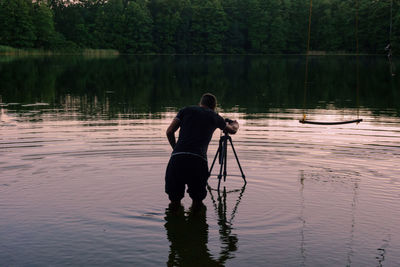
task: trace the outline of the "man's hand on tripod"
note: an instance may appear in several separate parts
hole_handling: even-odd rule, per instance
[[[234,134],[238,131],[239,127],[239,123],[235,120],[234,121],[232,120],[226,119],[226,126],[224,130],[225,133]]]

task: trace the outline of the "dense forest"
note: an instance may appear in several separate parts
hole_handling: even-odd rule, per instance
[[[304,53],[306,49],[309,9],[309,0],[0,0],[0,45],[18,48],[38,48],[48,50],[76,50],[84,48],[101,49],[115,49],[122,53],[173,53],[190,54],[223,53],[233,54],[256,53]],[[360,51],[364,53],[385,53],[384,49],[390,41],[395,52],[400,43],[400,0],[314,0],[313,5],[310,48],[315,51],[354,52],[356,47],[356,16],[358,12],[358,35]]]

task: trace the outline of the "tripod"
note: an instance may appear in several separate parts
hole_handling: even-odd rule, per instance
[[[247,183],[237,155],[235,149],[233,145],[232,139],[229,135],[229,134],[225,132],[225,135],[220,137],[218,150],[217,151],[211,166],[210,169],[209,174],[211,177],[211,173],[217,158],[219,155],[219,160],[220,168],[218,176],[218,193],[220,189],[220,185],[222,177],[224,178],[224,182],[226,181],[227,171],[227,146],[228,140],[229,140],[241,173],[241,177],[242,177],[246,186]]]

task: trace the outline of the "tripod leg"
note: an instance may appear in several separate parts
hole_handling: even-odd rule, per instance
[[[226,159],[226,155],[225,157],[226,151],[226,146],[223,146],[227,144],[224,142],[222,143],[221,141],[220,155],[219,153],[220,159],[220,168],[218,178],[218,193],[220,189],[220,183],[221,183],[223,167],[225,164],[224,160]],[[225,175],[226,177],[226,174]]]
[[[214,158],[210,168],[209,171],[209,176],[211,176],[211,173],[217,158],[221,151],[221,142],[219,142],[219,146],[217,150],[216,154]]]
[[[224,142],[224,148],[223,146],[224,152],[224,156],[223,160],[224,164],[224,173],[223,171],[224,182],[226,181],[227,171],[227,139],[225,139]]]
[[[247,182],[240,163],[236,152],[232,141],[233,140],[229,139],[231,146],[235,156],[237,162],[241,173],[243,179],[246,185]]]

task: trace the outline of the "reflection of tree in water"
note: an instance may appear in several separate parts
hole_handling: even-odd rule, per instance
[[[300,180],[301,186],[300,190],[301,198],[301,210],[300,219],[302,224],[301,235],[301,246],[300,250],[302,258],[302,266],[306,266],[306,260],[305,237],[304,230],[306,226],[306,220],[304,215],[305,203],[304,196],[305,180],[308,179],[315,182],[328,182],[333,183],[348,184],[352,186],[353,192],[353,196],[351,204],[351,216],[352,216],[350,233],[349,250],[347,254],[347,266],[351,266],[352,262],[351,259],[354,254],[353,247],[354,236],[355,222],[355,215],[357,199],[358,191],[357,192],[359,180],[357,177],[356,179],[352,178],[353,175],[357,176],[357,173],[350,173],[342,171],[335,171],[328,169],[325,172],[326,175],[323,174],[324,172],[313,173],[306,174],[302,171],[300,175]]]
[[[301,198],[301,210],[300,219],[302,224],[301,233],[301,244],[300,251],[302,259],[302,263],[301,266],[305,266],[306,259],[305,246],[305,239],[304,230],[306,226],[306,221],[304,217],[305,202],[304,199],[304,181],[305,179],[304,174],[305,173],[301,172],[300,180],[301,186],[300,190]]]
[[[385,260],[386,251],[390,244],[391,239],[391,235],[388,235],[388,238],[383,239],[383,245],[379,246],[381,247],[377,249],[377,251],[378,255],[375,257],[378,263],[378,265],[376,266],[380,267],[384,266],[383,264]]]
[[[287,57],[215,56],[166,56],[162,57],[146,56],[132,56],[112,58],[54,57],[17,59],[9,62],[0,62],[0,95],[5,103],[17,102],[26,104],[38,102],[43,102],[62,106],[68,96],[73,98],[82,113],[98,112],[114,117],[121,113],[155,113],[164,111],[169,107],[181,107],[198,101],[204,90],[211,91],[217,96],[222,108],[226,110],[243,106],[249,114],[267,111],[271,108],[301,108],[303,96],[302,73],[299,69],[304,67],[302,57]],[[311,61],[314,70],[319,70],[310,74],[311,85],[308,91],[307,108],[325,108],[330,102],[339,108],[354,107],[357,103],[346,101],[354,98],[354,59],[347,57],[314,57]],[[386,61],[374,57],[362,58],[363,65],[360,69],[360,74],[363,79],[360,103],[364,108],[371,108],[374,113],[381,109],[393,108],[400,112],[398,89],[399,81],[387,77]],[[375,75],[370,75],[372,69]]]
[[[232,234],[232,222],[236,213],[239,204],[244,192],[245,186],[240,190],[236,190],[228,192],[224,189],[221,196],[219,192],[217,200],[213,196],[211,188],[209,188],[210,195],[216,212],[218,216],[219,233],[222,244],[220,255],[216,260],[211,254],[207,246],[208,240],[208,225],[206,221],[206,208],[196,211],[190,211],[185,213],[183,207],[173,211],[169,209],[166,210],[166,222],[165,227],[167,231],[167,238],[171,243],[170,248],[170,252],[167,264],[169,266],[224,266],[227,260],[233,257],[232,252],[237,250],[237,245],[238,239],[236,235]],[[226,202],[227,194],[231,192],[240,192],[237,202],[232,211],[229,220],[227,217],[227,204]]]
[[[349,247],[349,250],[347,258],[348,259],[347,266],[351,266],[351,259],[354,254],[353,247],[354,238],[355,220],[355,215],[357,200],[358,191],[357,190],[359,186],[357,180],[355,183],[354,181],[353,192],[353,197],[351,205],[352,205],[351,212],[352,215],[351,232]]]
[[[352,266],[352,258],[354,255],[353,245],[354,241],[354,237],[356,222],[355,214],[357,205],[358,191],[360,179],[346,179],[346,176],[336,174],[325,177],[322,175],[314,175],[311,173],[306,174],[302,171],[300,175],[300,181],[301,207],[300,218],[302,226],[301,231],[301,244],[300,251],[302,259],[302,263],[301,266],[306,266],[306,255],[307,257],[305,246],[305,235],[304,231],[306,227],[306,220],[304,215],[305,205],[304,191],[305,187],[305,182],[307,179],[315,182],[315,181],[319,182],[320,181],[324,182],[337,183],[340,179],[340,183],[344,184],[348,184],[352,186],[353,193],[353,197],[351,203],[351,224],[349,242],[348,246],[349,250],[347,254],[347,262],[346,266]],[[385,259],[386,248],[390,240],[390,236],[388,240],[382,240],[386,243],[384,245],[377,249],[378,255],[376,258],[378,262],[378,266],[382,266]]]

